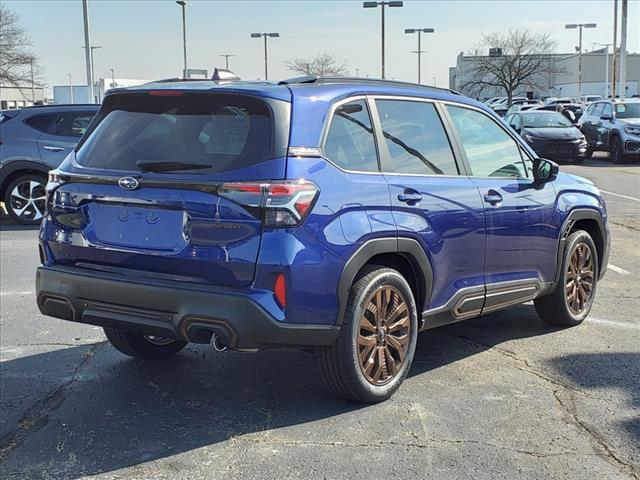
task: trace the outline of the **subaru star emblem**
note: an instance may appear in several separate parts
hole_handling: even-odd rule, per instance
[[[139,183],[135,178],[131,177],[122,177],[124,178],[120,178],[118,182],[119,186],[127,190],[134,190],[138,188],[139,184]]]

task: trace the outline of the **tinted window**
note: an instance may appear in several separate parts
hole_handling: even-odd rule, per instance
[[[486,115],[474,110],[459,107],[447,106],[449,113],[458,132],[462,146],[465,152],[471,167],[473,175],[484,177],[527,177],[518,145],[497,123]]]
[[[390,154],[390,165],[385,167],[386,171],[397,173],[420,174],[436,174],[457,175],[458,171],[450,145],[441,121],[433,104],[422,102],[387,100],[376,100],[384,138]]]
[[[339,166],[347,170],[362,171],[378,171],[377,155],[373,131],[367,107],[364,100],[357,100],[340,106],[335,110],[324,147],[326,156]]]
[[[123,170],[187,171],[191,173],[213,173],[238,169],[259,163],[272,158],[285,155],[288,136],[288,103],[273,100],[273,103],[242,95],[202,94],[172,96],[155,96],[140,94],[107,97],[100,113],[99,123],[77,150],[77,159],[80,164],[89,167]],[[276,110],[284,131],[275,132],[274,117]]]
[[[53,129],[53,121],[58,115],[54,113],[50,113],[46,114],[35,115],[30,117],[25,120],[25,124],[26,123],[37,130],[48,133],[52,133]]]

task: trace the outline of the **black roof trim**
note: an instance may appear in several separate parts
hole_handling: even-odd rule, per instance
[[[351,77],[322,77],[311,75],[296,77],[280,81],[277,85],[310,84],[348,83],[354,83],[404,86],[416,88],[423,88],[432,90],[443,91],[458,95],[462,95],[458,92],[451,89],[431,86],[409,82],[373,78]]]

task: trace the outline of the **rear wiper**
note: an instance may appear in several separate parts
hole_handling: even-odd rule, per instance
[[[201,169],[210,168],[210,165],[195,163],[190,163],[171,161],[139,161],[135,164],[141,171],[160,172]]]

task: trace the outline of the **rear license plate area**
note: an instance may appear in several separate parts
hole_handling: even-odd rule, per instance
[[[184,235],[185,215],[184,211],[140,207],[136,206],[121,206],[96,203],[90,206],[90,226],[93,230],[95,240],[99,243],[103,244],[140,249],[176,251],[185,247],[187,243]]]

